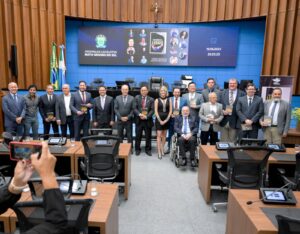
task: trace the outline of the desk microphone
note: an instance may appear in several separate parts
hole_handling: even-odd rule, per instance
[[[270,197],[281,190],[282,189],[286,187],[288,187],[287,193],[287,195],[292,187],[293,183],[288,183],[283,186],[274,190],[274,191],[266,196],[265,197],[262,193],[262,198],[261,198],[257,200],[253,200],[255,201],[250,200],[245,203],[248,205],[250,205],[254,203],[259,202]]]

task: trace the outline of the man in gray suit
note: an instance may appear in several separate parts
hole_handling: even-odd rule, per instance
[[[247,95],[239,98],[237,104],[236,108],[237,114],[239,118],[237,123],[241,128],[241,132],[240,137],[245,138],[257,138],[258,134],[259,124],[259,120],[263,115],[263,103],[262,98],[254,95],[256,91],[254,84],[249,83],[247,86],[246,91]]]
[[[82,129],[83,131],[83,136],[87,136],[89,135],[90,115],[90,109],[93,107],[92,102],[91,94],[88,92],[86,92],[86,82],[84,81],[80,81],[79,84],[79,91],[78,91],[71,95],[71,102],[70,107],[74,116],[74,128],[75,140],[78,141],[80,140],[80,133]]]
[[[237,79],[233,78],[230,78],[228,84],[228,89],[224,90],[221,95],[220,102],[223,106],[223,111],[224,117],[222,121],[220,122],[221,130],[221,141],[226,142],[236,142],[237,140],[237,127],[238,129],[237,123],[238,115],[237,117],[236,109],[237,101],[239,97],[245,96],[245,92],[236,88],[238,87],[238,83]]]
[[[190,115],[194,117],[198,122],[199,118],[199,111],[202,103],[204,102],[202,94],[196,93],[196,85],[194,82],[190,82],[192,83],[189,83],[188,88],[189,93],[184,94],[182,97],[186,100],[187,104],[190,108]]]
[[[129,95],[128,94],[129,90],[129,86],[125,84],[121,86],[121,92],[122,94],[116,97],[114,104],[114,110],[117,117],[117,123],[118,135],[123,141],[124,137],[123,133],[124,129],[126,129],[127,141],[132,144],[132,121],[134,116],[134,112],[135,102],[133,96]]]
[[[202,90],[202,94],[204,102],[209,102],[209,93],[213,92],[217,94],[217,102],[220,102],[220,99],[221,91],[214,86],[216,86],[215,79],[210,77],[210,78],[207,79],[207,88],[206,88]]]
[[[282,137],[286,137],[289,129],[291,116],[291,111],[289,103],[281,99],[282,94],[282,90],[279,88],[274,88],[272,94],[272,100],[266,100],[264,104],[264,115],[261,119],[260,122],[263,128],[264,136],[267,141],[267,143],[280,144],[282,143]]]
[[[70,134],[70,138],[74,138],[74,122],[72,112],[70,106],[71,99],[70,86],[67,84],[63,84],[62,89],[63,93],[59,96],[57,97],[56,106],[56,120],[57,124],[61,127],[62,136],[65,137],[67,136],[67,128],[69,127]]]
[[[201,143],[202,145],[206,145],[208,141],[209,138],[210,140],[210,145],[215,145],[218,140],[218,132],[220,129],[219,124],[223,118],[222,104],[218,103],[217,100],[217,94],[213,92],[209,94],[209,102],[203,103],[200,110],[199,114],[201,121]]]
[[[23,136],[24,130],[24,120],[26,109],[25,101],[24,97],[17,94],[18,89],[18,85],[14,82],[9,82],[8,87],[9,93],[3,97],[2,102],[2,108],[4,115],[4,123],[5,131],[12,133],[14,136],[15,134],[18,136]]]

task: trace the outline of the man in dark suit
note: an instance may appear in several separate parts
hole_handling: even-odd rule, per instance
[[[264,109],[263,104],[262,98],[254,95],[256,91],[254,84],[249,83],[247,86],[246,91],[247,95],[239,98],[237,104],[236,109],[238,117],[239,117],[238,122],[238,126],[240,126],[242,131],[240,135],[243,138],[257,138],[258,134],[259,124],[259,119],[262,117]]]
[[[173,112],[171,116],[169,124],[168,141],[168,150],[164,153],[166,154],[170,153],[170,150],[172,137],[174,133],[174,122],[176,117],[181,114],[181,111],[182,107],[187,105],[185,98],[181,97],[180,98],[181,92],[180,88],[174,88],[173,91],[173,97],[170,97],[172,104],[172,108]]]
[[[210,77],[210,78],[207,79],[207,83],[206,84],[207,86],[208,87],[202,90],[202,94],[204,102],[209,102],[209,93],[212,93],[213,92],[217,94],[217,102],[220,102],[220,98],[221,92],[218,88],[217,90],[216,86],[215,79]]]
[[[5,131],[12,133],[14,136],[15,134],[18,136],[23,136],[24,130],[24,120],[26,109],[25,101],[24,97],[17,94],[18,89],[18,85],[14,82],[10,82],[8,85],[9,93],[3,97],[2,102],[2,108],[4,115],[4,123]]]
[[[238,81],[234,78],[230,79],[229,78],[228,89],[224,90],[221,95],[220,101],[223,107],[223,111],[224,117],[222,121],[220,122],[221,130],[221,141],[226,142],[236,142],[237,138],[237,129],[238,131],[237,121],[238,117],[236,111],[236,107],[239,97],[245,96],[245,92],[238,89]]]
[[[179,147],[180,155],[182,158],[182,166],[185,166],[187,163],[185,150],[187,145],[190,152],[191,166],[194,167],[196,166],[195,156],[196,144],[196,136],[198,132],[198,128],[199,124],[197,120],[192,116],[190,114],[190,110],[188,106],[184,106],[182,109],[182,115],[176,117],[175,121],[174,130],[178,135],[178,143]]]
[[[43,121],[44,131],[44,139],[48,139],[50,130],[51,125],[52,127],[53,132],[57,137],[58,135],[58,126],[56,122],[56,113],[55,106],[57,98],[57,97],[54,93],[53,85],[49,84],[46,89],[46,94],[42,95],[39,100],[39,111]]]
[[[126,129],[127,141],[132,144],[132,122],[134,115],[134,110],[135,104],[134,97],[130,95],[128,95],[129,89],[128,85],[124,84],[126,85],[122,85],[121,90],[121,95],[117,96],[114,102],[114,110],[117,117],[117,123],[118,135],[122,141],[124,138],[123,132],[125,128]]]
[[[154,111],[154,102],[153,98],[149,97],[148,94],[148,87],[146,86],[142,86],[140,90],[141,95],[137,95],[135,98],[135,106],[134,111],[136,118],[136,133],[135,148],[135,152],[137,156],[140,155],[141,149],[140,145],[141,143],[143,130],[145,132],[146,142],[145,151],[148,156],[152,156],[151,149],[151,133],[153,124],[153,120],[152,118]]]
[[[70,106],[71,99],[70,86],[67,84],[63,84],[62,89],[63,93],[59,96],[57,97],[56,108],[56,121],[59,126],[60,124],[62,135],[63,137],[67,137],[67,128],[69,127],[70,134],[70,138],[74,138],[74,122],[71,109]]]
[[[277,144],[282,144],[282,137],[286,137],[290,126],[291,112],[290,106],[288,102],[282,99],[282,92],[281,88],[274,88],[272,94],[272,100],[266,100],[264,104],[264,115],[262,119],[261,117],[260,124],[263,126],[264,136],[268,143]],[[267,119],[269,120],[267,123]]]
[[[111,128],[113,125],[115,120],[114,109],[114,101],[112,97],[107,95],[106,92],[107,90],[105,86],[100,86],[98,92],[99,90],[99,97],[94,98],[94,103],[92,115],[93,125],[94,127],[103,128]]]
[[[86,82],[84,81],[80,81],[79,84],[79,90],[73,94],[71,96],[71,102],[70,107],[74,116],[74,129],[75,139],[76,141],[80,141],[80,135],[82,129],[83,131],[83,136],[88,136],[89,134],[90,117],[90,109],[93,107],[91,94],[88,92],[86,92]]]

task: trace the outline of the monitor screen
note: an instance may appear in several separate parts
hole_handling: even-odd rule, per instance
[[[283,191],[269,190],[264,190],[264,199],[268,201],[286,201],[286,199],[285,195]]]

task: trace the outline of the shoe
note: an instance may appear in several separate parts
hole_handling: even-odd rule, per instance
[[[141,152],[140,150],[136,150],[135,152],[136,156],[139,156]]]
[[[158,155],[158,159],[160,159],[161,161],[162,157],[162,156],[159,152]]]
[[[197,164],[195,160],[191,160],[191,166],[193,167],[197,167]]]
[[[169,148],[163,153],[165,154],[169,154],[170,152],[170,148]]]
[[[161,156],[164,156],[165,154],[163,150],[161,153]]]
[[[145,152],[148,156],[152,156],[152,155],[151,151],[147,151]]]
[[[181,166],[186,166],[187,164],[187,160],[184,158],[183,157],[181,164]]]

